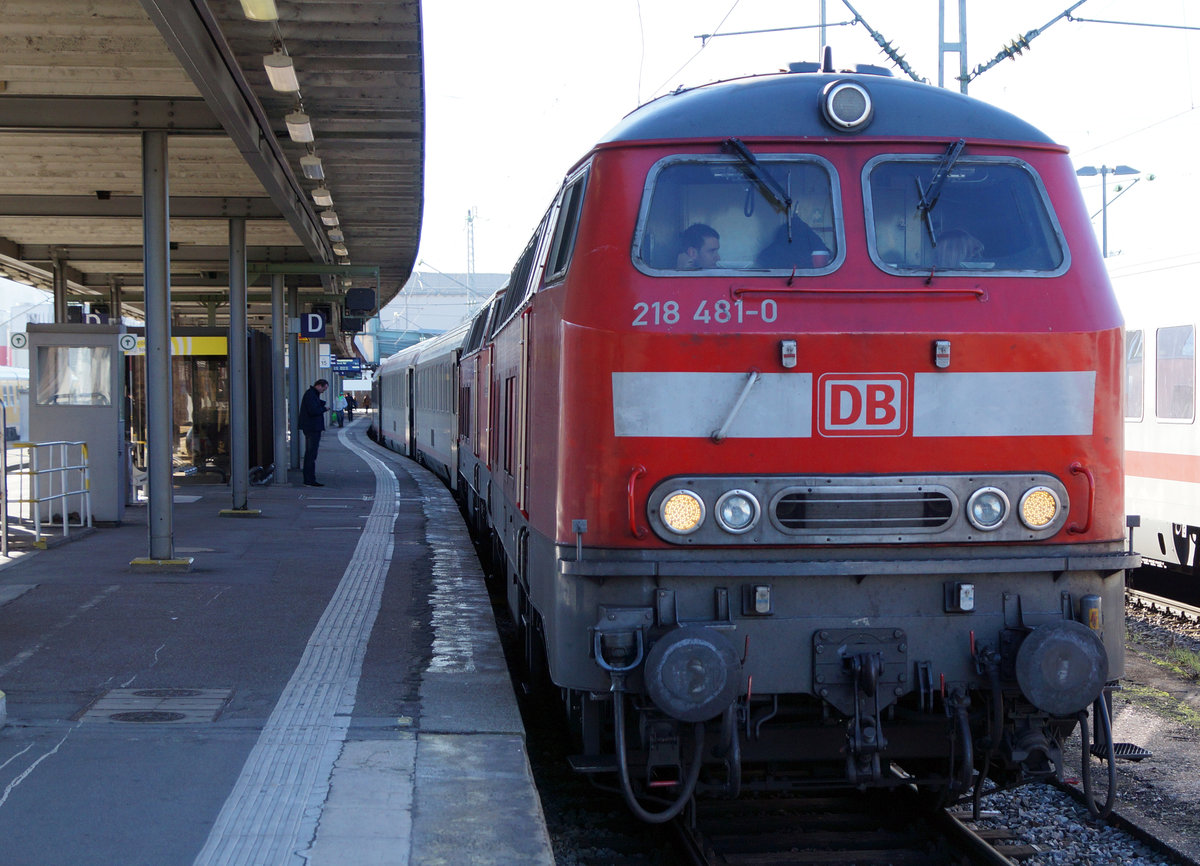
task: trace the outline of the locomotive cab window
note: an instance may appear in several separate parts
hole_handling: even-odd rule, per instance
[[[693,272],[716,274],[731,270],[762,273],[825,273],[841,263],[843,246],[841,210],[834,167],[819,157],[757,153],[748,160],[737,156],[668,157],[651,168],[643,197],[633,248],[634,264],[643,272],[657,275]]]
[[[993,157],[959,157],[939,156],[885,156],[872,159],[864,169],[863,182],[869,251],[876,265],[889,273],[908,274],[950,271],[986,276],[1017,273],[1028,276],[1057,276],[1069,267],[1067,247],[1043,185],[1031,166],[1017,159]]]

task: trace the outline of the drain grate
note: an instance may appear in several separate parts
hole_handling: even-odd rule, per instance
[[[202,691],[197,689],[162,688],[164,689],[149,689],[133,690],[132,695],[139,697],[166,698],[194,697],[202,695]]]
[[[232,695],[232,689],[155,688],[151,689],[114,689],[101,696],[80,716],[80,720],[89,722],[194,724],[214,722]]]
[[[1113,749],[1116,759],[1136,762],[1152,756],[1151,752],[1135,744],[1118,742],[1113,744]],[[1093,744],[1090,750],[1093,756],[1103,759],[1107,759],[1109,750],[1106,744]]]
[[[121,712],[112,714],[107,717],[112,721],[125,722],[155,723],[183,721],[187,714],[175,712],[151,711],[139,711],[137,712]]]

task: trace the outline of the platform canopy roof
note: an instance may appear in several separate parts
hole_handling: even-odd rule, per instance
[[[120,286],[124,312],[139,315],[143,298],[142,133],[150,129],[168,132],[171,304],[174,321],[182,324],[227,323],[230,217],[244,217],[250,277],[250,323],[261,323],[269,314],[266,270],[287,271],[288,285],[300,285],[302,303],[337,303],[345,289],[378,285],[380,307],[397,294],[411,273],[416,254],[422,209],[424,119],[422,43],[419,0],[163,0],[3,0],[0,4],[0,272],[49,288],[55,259],[64,263],[70,299],[107,303],[112,285]],[[299,85],[299,92],[278,91],[270,83],[263,58],[289,56]],[[290,137],[284,117],[295,112],[309,116],[314,141],[300,144]],[[275,6],[276,21],[250,20],[247,6]],[[323,180],[306,178],[301,158],[319,157]],[[305,272],[313,265],[350,265],[354,275]],[[330,193],[332,207],[313,201],[318,186]]]

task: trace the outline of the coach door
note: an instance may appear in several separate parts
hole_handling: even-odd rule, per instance
[[[404,454],[409,457],[415,459],[416,452],[415,443],[415,370],[411,367],[405,368],[404,391]]]

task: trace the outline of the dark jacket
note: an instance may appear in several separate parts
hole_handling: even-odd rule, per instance
[[[798,217],[792,217],[792,238],[788,239],[788,226],[780,226],[773,238],[772,243],[762,250],[756,259],[755,266],[759,268],[784,269],[795,267],[806,269],[814,267],[813,254],[817,252],[829,253],[824,243],[816,233]]]
[[[300,404],[299,415],[299,430],[306,432],[317,432],[325,430],[325,418],[326,404],[315,387],[310,386],[304,394]]]

